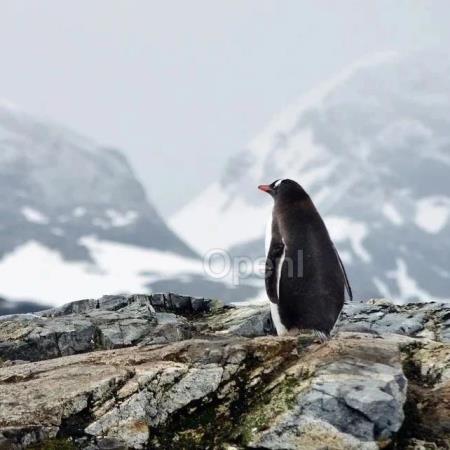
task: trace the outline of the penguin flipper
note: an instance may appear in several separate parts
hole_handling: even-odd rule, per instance
[[[270,301],[273,303],[278,304],[279,300],[278,286],[279,280],[278,281],[280,271],[279,266],[281,264],[282,256],[284,252],[284,244],[273,244],[271,243],[266,261],[265,270],[265,281],[266,291]]]
[[[353,295],[351,287],[348,278],[344,265],[336,248],[333,242],[333,247],[337,257],[341,270],[343,274],[345,286],[350,300],[351,302],[353,299]]]
[[[284,251],[284,244],[275,219],[272,222],[272,235],[269,248],[267,254],[265,269],[265,280],[266,292],[270,301],[275,304],[279,304],[279,294],[278,290],[280,271],[280,265],[282,262]]]

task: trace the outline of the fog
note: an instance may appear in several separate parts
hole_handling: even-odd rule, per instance
[[[0,52],[2,59],[0,74],[0,97],[28,112],[61,122],[106,145],[119,148],[127,155],[157,208],[167,217],[219,176],[227,159],[244,148],[246,144],[273,116],[302,94],[356,60],[379,51],[393,50],[404,51],[430,46],[447,48],[450,42],[449,16],[450,4],[446,1],[260,1],[120,1],[106,0],[67,2],[44,0],[38,2],[0,0]]]

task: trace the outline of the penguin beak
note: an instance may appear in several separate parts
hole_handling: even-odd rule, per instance
[[[270,185],[259,185],[258,188],[259,189],[262,191],[269,193],[273,192],[272,191],[272,189]]]

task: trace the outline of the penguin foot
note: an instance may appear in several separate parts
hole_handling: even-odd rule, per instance
[[[329,340],[330,340],[330,335],[322,331],[317,330],[313,330],[314,335],[319,339],[320,343],[323,343]]]

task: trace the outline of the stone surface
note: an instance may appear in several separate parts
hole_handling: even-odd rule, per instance
[[[12,360],[16,359],[34,361],[103,349],[109,349],[142,344],[173,342],[191,337],[196,328],[185,319],[191,316],[214,311],[218,304],[216,300],[188,297],[172,294],[156,294],[154,295],[105,296],[97,300],[90,299],[77,301],[60,307],[43,311],[35,314],[0,316],[0,357],[4,360]]]
[[[272,329],[267,306],[225,307],[215,301],[168,294],[155,294],[151,296],[106,296],[98,300],[84,300],[33,315],[5,317],[0,320],[0,347],[3,352],[0,374],[0,449],[46,448],[115,449],[307,449],[372,449],[389,447],[393,449],[450,448],[450,345],[445,342],[448,331],[448,304],[417,304],[396,306],[384,300],[347,306],[332,340],[320,344],[312,335],[282,337],[270,336]]]
[[[373,299],[365,303],[350,302],[345,305],[340,321],[335,329],[348,331],[357,330],[374,332],[382,335],[389,334],[395,334],[413,337],[422,337],[445,342],[450,342],[450,303],[438,303],[434,302],[424,303],[412,303],[404,305],[396,305],[386,299]]]
[[[275,416],[273,423],[269,428],[256,435],[252,442],[252,446],[259,448],[279,449],[283,448],[296,449],[311,446],[316,439],[316,445],[326,445],[342,448],[377,448],[377,443],[390,442],[403,423],[403,406],[406,400],[407,379],[403,373],[397,344],[388,341],[359,334],[342,334],[335,339],[304,355],[287,373],[292,380],[300,380],[304,374],[308,374],[304,383],[297,385],[292,395],[292,404],[284,414]]]

